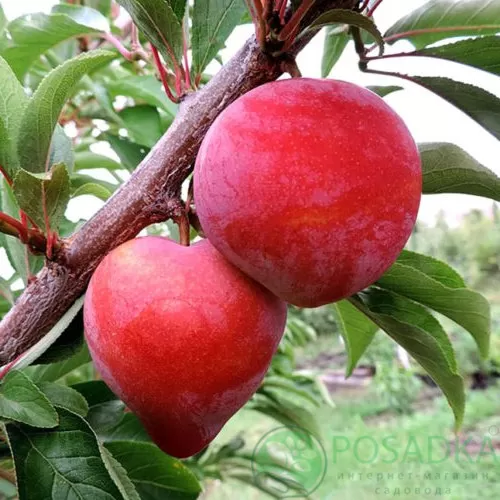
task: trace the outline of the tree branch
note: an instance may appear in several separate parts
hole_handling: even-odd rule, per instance
[[[174,122],[130,178],[99,212],[74,235],[64,242],[55,262],[49,262],[24,292],[0,324],[0,363],[5,364],[33,345],[52,328],[77,298],[84,293],[91,275],[104,256],[115,247],[133,237],[147,225],[178,216],[182,206],[179,202],[181,185],[189,173],[204,135],[219,113],[240,96],[255,87],[278,78],[282,72],[280,58],[272,59],[264,55],[253,36],[206,86],[199,91],[186,97]],[[354,9],[359,0],[317,0],[305,19],[304,24],[330,8]],[[310,40],[315,33],[310,33],[290,48],[290,55],[295,56]]]

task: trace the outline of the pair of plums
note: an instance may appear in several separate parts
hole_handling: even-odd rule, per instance
[[[377,95],[353,84],[340,81],[299,78],[268,83],[245,94],[223,111],[208,131],[198,155],[194,172],[195,205],[206,239],[186,248],[166,238],[147,237],[131,240],[108,253],[93,275],[85,300],[85,331],[92,357],[103,379],[141,420],[155,443],[165,452],[176,457],[188,457],[202,450],[217,434],[230,417],[245,404],[261,384],[285,329],[287,303],[302,307],[315,307],[348,297],[375,282],[396,259],[414,227],[421,196],[421,165],[416,145],[401,118]]]

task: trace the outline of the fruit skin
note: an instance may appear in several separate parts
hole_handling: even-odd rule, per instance
[[[140,419],[155,443],[166,453],[181,458],[191,456],[205,447],[218,433],[227,420],[247,401],[260,385],[283,334],[286,320],[286,304],[227,262],[206,239],[187,248],[161,237],[145,237],[132,240],[120,246],[107,255],[93,275],[86,295],[84,307],[85,334],[95,364],[103,379]]]
[[[315,307],[350,296],[375,282],[396,259],[410,235],[415,222],[420,202],[422,183],[420,158],[416,145],[401,118],[379,97],[368,90],[347,82],[300,78],[269,83],[250,91],[226,108],[212,125],[201,146],[194,172],[194,195],[198,215],[205,234],[215,247],[230,261],[282,299],[300,307]]]

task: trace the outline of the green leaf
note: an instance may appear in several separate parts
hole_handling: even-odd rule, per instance
[[[154,76],[148,75],[135,75],[118,80],[110,81],[107,87],[109,92],[114,97],[120,95],[133,98],[137,103],[143,102],[162,109],[166,112],[173,118],[177,112],[178,106],[170,101],[163,90],[162,85]]]
[[[192,30],[191,34],[193,62],[192,67],[193,75],[197,76],[202,74],[203,71],[212,60],[223,47],[225,42],[233,30],[238,24],[246,8],[245,4],[243,0],[194,0],[192,20]]]
[[[339,322],[340,332],[345,342],[348,358],[348,364],[346,368],[346,378],[350,377],[357,364],[374,338],[379,327],[363,314],[347,300],[343,300],[333,304]]]
[[[196,499],[201,491],[201,487],[194,473],[180,461],[165,454],[157,447],[151,443],[131,442],[120,442],[105,443],[105,446],[118,461],[122,464],[136,488],[142,500],[168,499],[181,500]]]
[[[326,78],[331,72],[333,68],[340,58],[346,47],[350,39],[348,31],[348,26],[344,25],[335,25],[326,27],[322,60],[321,71],[322,78]]]
[[[21,85],[5,60],[0,56],[0,164],[12,177],[19,165],[16,146],[21,119],[28,100]]]
[[[427,48],[411,53],[416,55],[444,59],[470,66],[498,75],[500,75],[500,37],[496,36],[489,36],[465,40],[450,44]]]
[[[481,164],[458,146],[448,143],[424,143],[418,145],[422,161],[423,181],[423,194],[458,193],[487,197],[500,202],[500,178],[493,172]]]
[[[64,163],[69,173],[72,173],[74,168],[75,158],[72,141],[66,134],[61,126],[57,124],[54,131],[51,142],[48,161],[48,166],[49,168],[59,163]]]
[[[19,170],[15,177],[13,187],[14,193],[21,209],[25,211],[36,223],[40,227],[46,227],[45,216],[46,213],[51,228],[56,229],[66,209],[70,196],[70,182],[69,175],[64,164],[58,164],[53,166],[47,174],[33,174],[22,169]]]
[[[363,292],[357,296],[353,297],[349,300],[408,352],[426,371],[443,391],[455,415],[456,428],[460,428],[463,420],[465,404],[465,396],[463,379],[458,373],[453,348],[447,336],[439,323],[425,308],[396,294],[371,287],[367,292]]]
[[[86,400],[79,392],[67,386],[50,382],[42,382],[37,384],[39,389],[43,392],[50,402],[53,405],[64,408],[83,417],[88,413],[89,408]]]
[[[40,389],[22,372],[11,370],[4,378],[0,387],[0,417],[6,419],[24,423],[35,427],[50,428],[58,425],[58,416],[56,411],[50,402]]]
[[[102,14],[99,11],[87,6],[74,5],[65,3],[56,4],[52,9],[52,13],[57,14],[65,14],[71,18],[80,25],[88,27],[100,32],[110,32],[110,27],[108,19]]]
[[[147,105],[139,105],[137,106],[124,108],[119,114],[123,122],[124,126],[128,131],[131,138],[135,143],[152,148],[161,137],[163,133],[163,129],[158,111],[155,107]]]
[[[59,380],[71,372],[90,362],[91,358],[86,343],[76,354],[67,360],[47,365],[36,365],[27,367],[23,370],[35,383],[44,382],[54,382]]]
[[[114,482],[120,491],[124,500],[141,500],[139,495],[132,482],[128,476],[126,471],[123,467],[102,444],[100,447],[101,456],[108,471]]]
[[[28,426],[19,424],[9,424],[6,428],[14,460],[20,500],[42,499],[63,499],[122,500],[122,495],[110,476],[102,459],[98,442],[92,430],[83,418],[62,408],[58,408],[60,426],[43,432]]]
[[[123,167],[132,172],[142,160],[146,157],[150,150],[150,149],[144,146],[134,143],[127,139],[110,133],[105,133],[101,135],[104,140],[108,141],[111,147],[119,157]]]
[[[51,48],[66,40],[76,37],[101,32],[93,27],[80,24],[67,15],[63,14],[51,14],[35,13],[20,17],[9,23],[8,27],[12,40],[12,46],[7,48],[2,54],[12,68],[18,78],[22,79],[30,67],[40,56]]]
[[[145,34],[148,39],[162,54],[166,63],[171,69],[175,69],[181,59],[183,45],[182,42],[182,22],[176,15],[170,3],[165,0],[118,0],[118,3],[126,9],[139,29]]]
[[[92,195],[104,201],[105,201],[112,195],[112,191],[101,185],[96,183],[86,183],[81,186],[74,191],[71,198],[75,198],[83,195]]]
[[[96,184],[106,190],[106,192],[114,192],[118,188],[119,184],[113,184],[109,182],[98,179],[87,175],[82,174],[72,175],[71,182],[71,187],[73,195],[78,190],[87,184]]]
[[[375,93],[381,97],[384,97],[394,92],[398,91],[403,90],[403,87],[397,86],[367,86],[366,88]]]
[[[431,91],[462,111],[493,135],[495,137],[500,140],[500,99],[494,95],[485,90],[472,85],[459,82],[447,78],[435,77],[410,76],[409,79]]]
[[[307,30],[320,28],[329,25],[341,23],[358,28],[367,32],[373,37],[380,48],[380,54],[383,54],[384,50],[384,40],[382,35],[375,24],[372,19],[354,11],[342,9],[334,9],[321,14],[307,29]]]
[[[167,1],[178,18],[181,22],[183,20],[185,15],[187,3],[188,3],[187,0],[167,0]]]
[[[106,156],[95,153],[91,151],[78,151],[75,155],[75,171],[87,169],[102,168],[108,170],[118,170],[124,168],[114,160]]]
[[[84,75],[109,62],[115,57],[114,53],[99,50],[82,54],[62,64],[48,74],[39,86],[27,106],[20,126],[18,146],[18,151],[21,167],[30,172],[45,172],[53,133],[63,106],[77,83]]]
[[[417,49],[422,48],[443,39],[461,36],[476,36],[496,33],[500,31],[500,5],[497,1],[487,0],[431,0],[398,21],[385,33],[384,38],[390,38],[386,42],[391,43],[391,38],[399,34],[406,34],[398,39],[408,39]]]
[[[488,301],[480,294],[467,288],[452,288],[435,279],[435,275],[431,276],[425,274],[417,266],[413,267],[408,260],[403,264],[397,262],[375,283],[382,288],[392,291],[422,304],[450,318],[469,332],[474,338],[483,357],[487,357],[489,349],[490,329],[490,309]]]
[[[0,54],[8,44],[9,42],[6,31],[6,29],[8,22],[1,4],[0,5]]]
[[[111,12],[112,0],[86,0],[86,2],[85,2],[87,6],[99,11],[102,14],[107,17],[111,16]]]

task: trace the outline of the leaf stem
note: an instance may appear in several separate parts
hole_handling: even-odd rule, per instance
[[[151,48],[155,64],[158,71],[164,88],[168,98],[174,103],[178,103],[179,99],[173,95],[168,84],[168,79],[166,71],[164,66],[160,59],[159,53],[155,46],[151,43]]]
[[[187,30],[183,29],[183,52],[184,64],[185,78],[185,82],[187,89],[188,89],[192,88],[192,84],[191,79],[189,62],[188,55],[188,48],[186,31]]]
[[[377,8],[381,5],[384,0],[377,0],[371,8],[366,12],[367,17],[372,17]]]
[[[303,0],[303,1],[294,13],[289,21],[285,26],[278,36],[278,40],[283,41],[287,40],[289,38],[293,38],[296,34],[300,25],[300,23],[309,10],[314,4],[316,0]]]

